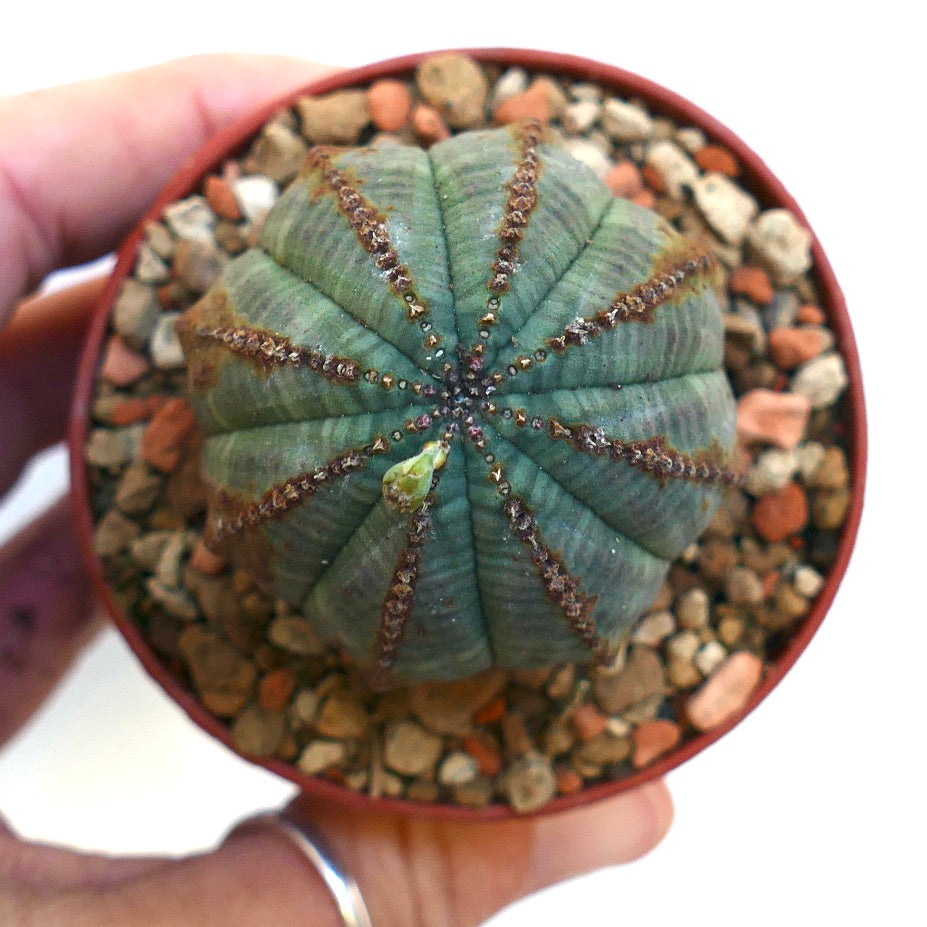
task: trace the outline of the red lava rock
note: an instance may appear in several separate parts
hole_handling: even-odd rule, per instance
[[[739,165],[736,159],[730,151],[722,146],[712,145],[706,145],[694,154],[694,159],[697,165],[704,171],[715,171],[735,178],[739,173]]]
[[[644,188],[641,192],[630,198],[631,202],[648,209],[653,209],[656,203],[656,198],[652,190]]]
[[[204,194],[211,208],[216,215],[234,221],[239,221],[242,217],[241,210],[230,184],[226,179],[213,175],[206,177],[204,188]]]
[[[798,394],[780,392],[764,389],[753,389],[741,396],[737,405],[737,432],[742,442],[763,441],[787,449],[794,449],[802,439],[811,410],[810,400]]]
[[[589,741],[604,731],[607,726],[607,717],[592,704],[581,704],[572,712],[571,722],[579,738],[584,741]]]
[[[763,664],[760,658],[745,650],[733,654],[724,661],[704,684],[689,699],[686,706],[686,713],[691,723],[699,730],[709,730],[723,723],[738,713],[745,707],[762,676]]]
[[[796,314],[796,321],[801,324],[810,325],[823,325],[826,321],[826,315],[820,307],[812,304],[806,304],[799,307]]]
[[[128,386],[136,382],[149,371],[149,362],[145,357],[129,348],[119,334],[113,334],[108,341],[101,370],[101,375],[103,379],[116,386],[123,387]]]
[[[146,397],[129,397],[116,403],[112,408],[109,417],[110,423],[116,426],[123,426],[147,420],[168,400],[162,395],[155,395]]]
[[[514,122],[527,119],[536,119],[543,123],[547,123],[550,118],[550,100],[549,89],[545,82],[535,80],[526,90],[502,101],[493,112],[493,120],[500,125],[504,125]]]
[[[284,666],[269,672],[260,679],[258,694],[258,702],[261,707],[273,711],[280,711],[286,707],[295,686],[295,677],[292,671]]]
[[[411,97],[407,84],[391,79],[380,79],[371,84],[367,91],[367,103],[374,125],[384,131],[394,132],[402,128],[408,122],[411,110]]]
[[[461,740],[461,748],[476,761],[481,775],[492,778],[498,775],[502,767],[502,757],[498,746],[489,738],[484,738],[474,735],[468,735]]]
[[[732,272],[729,279],[729,290],[732,295],[743,295],[758,305],[767,305],[773,300],[774,294],[772,284],[768,273],[760,267],[748,265],[743,265]]]
[[[189,563],[191,567],[201,573],[208,575],[217,575],[226,567],[226,560],[218,555],[209,550],[202,538],[197,543],[192,552]]]
[[[192,410],[184,399],[176,398],[165,403],[152,418],[143,435],[142,442],[142,455],[144,460],[157,470],[166,473],[174,471],[180,462],[188,440],[196,428],[196,421]]]
[[[474,723],[479,724],[484,724],[493,723],[500,720],[505,713],[506,703],[504,696],[498,696],[474,713],[473,718]]]
[[[555,767],[555,774],[557,790],[559,794],[566,795],[573,794],[581,790],[583,786],[583,778],[573,767],[561,764]]]
[[[645,183],[655,194],[663,194],[666,190],[666,184],[662,174],[652,164],[645,164],[641,170],[642,176]]]
[[[774,363],[783,370],[792,370],[821,353],[825,344],[825,336],[821,330],[813,328],[799,328],[787,327],[772,330],[768,337],[769,354]]]
[[[622,198],[631,199],[643,191],[643,180],[640,170],[634,162],[626,160],[617,163],[611,170],[605,178],[605,183],[614,195]]]
[[[426,144],[431,144],[450,137],[450,131],[438,112],[434,108],[424,104],[420,104],[412,111],[412,127],[418,137]]]
[[[803,530],[807,523],[809,514],[808,503],[804,490],[797,483],[791,482],[780,490],[765,494],[757,500],[751,516],[752,524],[761,538],[770,542],[779,542]]]
[[[636,769],[647,765],[677,745],[681,738],[681,728],[675,722],[659,719],[643,723],[633,730],[631,736],[633,744],[632,764]]]

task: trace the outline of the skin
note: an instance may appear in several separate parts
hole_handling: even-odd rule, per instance
[[[113,249],[180,163],[213,133],[253,106],[312,80],[327,69],[292,59],[210,55],[0,101],[0,125],[4,126],[0,163],[0,428],[6,446],[0,458],[0,495],[5,494],[34,453],[63,437],[78,354],[90,311],[103,286],[96,280],[52,296],[26,298],[51,270],[92,259]],[[637,858],[657,845],[670,825],[673,807],[662,781],[592,807],[545,818],[486,824],[447,824],[298,803],[293,807],[327,837],[358,881],[377,927],[476,925],[519,897],[566,878]],[[157,927],[270,924],[334,926],[341,922],[319,877],[284,836],[261,825],[228,839],[213,852],[182,859],[118,859],[20,840],[0,819],[0,923],[11,925]],[[65,499],[0,550],[0,746],[33,714],[99,625],[100,616],[81,562]]]

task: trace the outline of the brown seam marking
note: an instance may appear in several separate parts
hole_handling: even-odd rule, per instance
[[[367,459],[387,451],[391,445],[384,437],[377,435],[371,443],[359,449],[352,449],[338,454],[324,464],[275,484],[265,491],[259,499],[246,505],[231,517],[219,516],[211,527],[211,543],[219,544],[245,529],[258,527],[269,521],[280,518],[315,494],[318,489],[346,476],[365,465]],[[218,490],[215,501],[220,510],[233,508],[233,501],[224,490]]]
[[[580,580],[571,576],[561,557],[544,543],[541,531],[536,517],[521,497],[511,492],[511,486],[505,477],[504,465],[496,460],[490,467],[487,479],[495,486],[497,492],[503,499],[502,510],[512,530],[523,544],[531,548],[531,557],[548,597],[562,610],[572,630],[597,660],[607,660],[610,656],[608,645],[597,633],[591,613],[598,600],[598,596],[588,596],[580,590]]]
[[[709,483],[737,485],[743,480],[740,475],[727,468],[720,462],[724,454],[716,447],[690,455],[676,449],[662,436],[655,436],[644,440],[628,441],[608,437],[603,428],[576,423],[565,426],[555,418],[548,418],[546,434],[557,440],[563,440],[576,450],[594,456],[607,456],[612,460],[624,462],[658,480],[662,487],[668,479],[682,480],[695,483]]]
[[[348,180],[332,163],[330,151],[316,146],[310,151],[306,165],[311,169],[318,169],[324,179],[334,192],[339,211],[345,215],[357,240],[366,251],[375,257],[376,267],[383,272],[391,291],[403,300],[408,321],[413,323],[418,322],[424,334],[423,347],[432,351],[442,340],[441,336],[433,331],[431,323],[425,320],[430,311],[426,301],[416,293],[410,268],[402,263],[390,239],[385,218]]]
[[[530,120],[518,127],[521,135],[521,152],[513,178],[506,186],[509,194],[497,234],[501,242],[491,269],[487,287],[490,293],[486,305],[486,312],[479,319],[480,326],[479,337],[484,341],[490,337],[489,327],[497,324],[500,301],[499,297],[509,291],[511,278],[516,271],[518,247],[530,218],[538,203],[537,184],[541,169],[537,148],[541,138],[541,124],[535,120]],[[478,355],[483,353],[483,345],[477,344],[470,350]]]
[[[196,331],[197,337],[219,342],[234,353],[254,361],[265,370],[287,366],[312,369],[333,382],[341,384],[354,384],[361,377],[362,365],[355,359],[327,353],[319,349],[309,350],[295,345],[286,336],[244,327],[229,328],[201,328]]]
[[[710,255],[703,254],[676,263],[625,293],[618,292],[608,308],[588,317],[579,317],[564,327],[560,335],[545,339],[548,346],[557,354],[563,354],[568,347],[580,345],[623,322],[639,322],[647,324],[654,322],[654,310],[672,298],[684,283],[709,270],[713,262]]]

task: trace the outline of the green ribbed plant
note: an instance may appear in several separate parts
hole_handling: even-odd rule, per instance
[[[613,196],[589,169],[544,140],[539,125],[531,124],[463,134],[431,147],[313,149],[303,170],[267,216],[258,245],[237,258],[180,323],[194,407],[204,435],[203,472],[210,489],[207,541],[278,596],[297,606],[322,636],[343,649],[381,685],[413,679],[454,679],[491,666],[526,667],[609,658],[625,630],[652,601],[671,561],[705,529],[718,501],[733,440],[735,403],[722,368],[722,317],[711,284],[712,259],[680,237],[660,216]]]

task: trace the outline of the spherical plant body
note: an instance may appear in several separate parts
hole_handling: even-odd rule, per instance
[[[734,432],[734,401],[722,366],[723,334],[710,254],[682,238],[657,214],[615,197],[589,169],[546,140],[540,126],[528,121],[501,129],[465,133],[430,147],[317,148],[265,219],[257,245],[236,259],[178,326],[188,365],[190,398],[203,434],[202,469],[210,494],[207,541],[277,596],[299,607],[322,637],[336,644],[378,684],[460,678],[492,666],[519,668],[610,659],[630,624],[651,602],[670,564],[707,526],[725,484],[736,479],[728,467]]]

